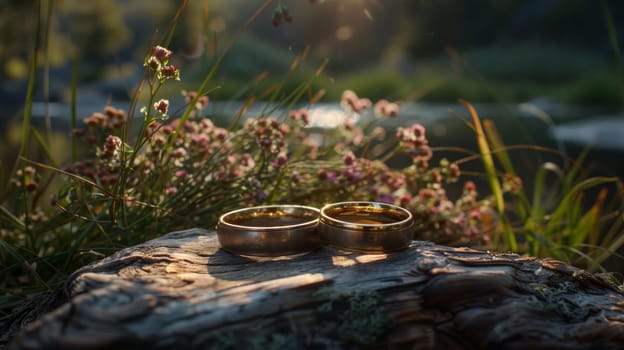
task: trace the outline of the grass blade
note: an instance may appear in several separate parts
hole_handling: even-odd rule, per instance
[[[491,120],[484,120],[483,123],[485,133],[489,142],[492,146],[494,150],[493,152],[501,165],[504,171],[514,177],[518,176],[517,175],[506,147],[493,121]],[[520,208],[520,213],[523,218],[526,218],[530,210],[529,205],[529,201],[523,190],[516,193],[522,205]]]
[[[71,154],[72,158],[72,162],[77,162],[77,137],[73,132],[77,127],[77,95],[78,73],[78,53],[77,49],[74,53],[72,64],[71,94],[71,126],[72,130],[71,137],[71,145],[72,149]]]
[[[574,200],[584,191],[591,188],[611,183],[615,183],[619,181],[619,179],[615,177],[593,177],[588,179],[587,179],[580,182],[567,192],[557,208],[553,213],[547,227],[547,231],[554,232],[561,225],[565,222],[566,215],[574,204]]]
[[[30,132],[31,128],[32,108],[34,96],[34,92],[36,77],[36,71],[38,63],[37,56],[38,49],[40,45],[41,21],[41,7],[43,6],[40,2],[40,5],[37,17],[37,22],[35,35],[35,39],[33,44],[32,59],[29,70],[29,75],[24,109],[22,129],[22,141],[19,155],[24,158],[27,156]]]
[[[35,139],[41,148],[45,156],[50,163],[52,167],[58,167],[57,163],[55,161],[51,151],[43,137],[36,129],[32,129],[32,133]]]
[[[461,99],[459,101],[468,111],[472,119],[474,128],[476,134],[478,146],[481,154],[481,157],[495,202],[496,209],[503,219],[505,218],[504,213],[505,208],[502,188],[498,179],[494,162],[491,150],[478,114],[472,105],[465,100]],[[513,251],[517,251],[517,245],[515,237],[509,228],[506,228],[507,237],[506,237],[508,248]]]

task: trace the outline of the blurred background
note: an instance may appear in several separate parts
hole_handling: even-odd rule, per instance
[[[621,51],[624,34],[624,2],[615,0],[436,0],[324,0],[276,0],[245,30],[218,70],[214,85],[218,87],[210,95],[216,117],[228,119],[227,109],[217,101],[231,102],[246,98],[252,81],[266,72],[265,83],[284,81],[288,90],[309,79],[315,89],[325,89],[322,103],[337,104],[344,88],[374,100],[384,98],[401,101],[403,114],[394,124],[421,122],[429,128],[432,145],[475,147],[474,134],[452,111],[463,112],[456,102],[460,97],[474,103],[482,117],[494,119],[506,143],[537,144],[562,148],[573,157],[591,145],[589,167],[602,174],[624,174],[621,158],[624,151],[624,64]],[[36,125],[49,115],[53,129],[67,133],[71,102],[72,63],[76,61],[78,72],[77,109],[79,120],[109,104],[126,109],[143,73],[143,59],[155,40],[165,31],[181,0],[54,0],[49,12],[43,7],[43,15],[50,14],[49,28],[40,29],[49,44],[37,51],[39,62],[32,114]],[[169,99],[182,98],[180,91],[196,89],[222,51],[264,1],[240,0],[190,0],[171,45],[182,80],[162,91]],[[40,4],[36,1],[0,0],[0,132],[3,137],[3,164],[12,164],[9,159],[17,154],[22,114]],[[293,23],[283,21],[277,26],[271,25],[275,11],[286,6]],[[309,53],[296,71],[288,73],[295,56],[307,49]],[[322,75],[315,77],[316,70],[326,62]]]

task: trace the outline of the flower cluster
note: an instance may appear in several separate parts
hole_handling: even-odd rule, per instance
[[[474,184],[467,183],[462,194],[454,201],[447,196],[446,185],[458,181],[461,174],[458,164],[442,158],[437,166],[430,166],[432,155],[424,126],[417,123],[407,127],[398,127],[395,133],[387,132],[380,117],[393,118],[399,113],[398,103],[382,100],[374,104],[352,91],[344,91],[342,103],[348,117],[365,113],[371,106],[376,117],[370,124],[357,124],[357,118],[332,130],[321,131],[309,127],[311,122],[308,108],[288,110],[281,116],[260,116],[248,119],[237,128],[227,130],[218,126],[201,114],[209,99],[192,92],[183,92],[187,103],[194,102],[192,117],[183,121],[177,117],[169,121],[152,120],[147,124],[140,152],[123,157],[129,147],[113,134],[119,120],[125,122],[125,113],[111,107],[101,114],[96,113],[85,120],[89,133],[105,135],[93,148],[93,155],[68,166],[66,170],[91,179],[101,186],[114,188],[115,183],[123,178],[128,189],[126,197],[144,203],[150,203],[178,214],[188,220],[196,215],[215,215],[228,208],[274,202],[299,202],[319,206],[329,201],[346,200],[367,200],[397,204],[411,210],[417,219],[419,238],[451,243],[487,242],[489,238],[485,222],[496,222],[488,203],[478,200]],[[399,153],[408,156],[412,164],[399,168],[390,166],[388,160]],[[158,114],[169,114],[169,101],[160,98],[152,107]],[[162,62],[170,57],[170,51],[155,50],[152,57]],[[124,169],[132,170],[122,177]],[[124,158],[133,163],[124,164]]]
[[[297,110],[293,110],[289,112],[289,116],[292,121],[299,123],[303,126],[307,126],[310,124],[310,120],[308,110],[304,108],[302,108]]]
[[[503,174],[503,180],[502,182],[503,186],[503,190],[506,192],[513,193],[517,193],[516,194],[520,192],[522,188],[522,180],[518,177],[508,173]]]
[[[400,112],[400,108],[398,104],[394,102],[390,102],[385,99],[381,99],[375,103],[374,107],[375,115],[378,117],[387,117],[392,118],[398,116]]]
[[[152,48],[150,55],[147,56],[144,63],[144,66],[148,67],[151,71],[155,73],[157,78],[161,83],[166,80],[171,79],[180,80],[180,73],[178,69],[173,65],[169,64],[169,58],[172,56],[173,52],[163,47],[159,46],[156,46]]]
[[[169,107],[169,100],[165,99],[160,99],[160,100],[154,103],[153,106],[154,110],[159,113],[163,116],[167,116],[168,115]]]
[[[346,90],[342,93],[341,100],[341,105],[346,109],[355,113],[359,113],[371,107],[371,103],[370,99],[366,98],[360,98],[356,93],[351,90]]]
[[[124,110],[115,108],[112,106],[108,106],[104,109],[104,113],[96,112],[91,115],[83,120],[85,124],[89,127],[94,127],[106,130],[113,130],[121,128],[127,120],[127,116]]]
[[[400,147],[406,151],[413,161],[419,163],[425,167],[432,156],[432,152],[425,135],[425,128],[420,124],[414,124],[408,128],[398,127],[396,135]]]
[[[185,98],[185,102],[187,105],[195,101],[194,109],[193,112],[192,117],[196,117],[198,113],[199,113],[208,105],[209,99],[207,95],[203,95],[198,97],[196,91],[182,91],[182,94]]]
[[[290,130],[289,126],[286,124],[281,122],[274,118],[260,117],[256,119],[251,118],[247,120],[244,127],[249,133],[255,137],[255,141],[258,146],[269,153],[274,154],[284,152],[287,146],[285,137],[289,134]]]
[[[16,187],[22,187],[30,192],[37,190],[39,186],[37,179],[38,175],[37,174],[36,169],[31,166],[27,166],[22,169],[18,169],[15,174],[15,177],[12,178],[12,184]]]

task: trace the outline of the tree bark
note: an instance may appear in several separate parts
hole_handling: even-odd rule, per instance
[[[133,349],[137,348],[164,349],[174,348],[187,349],[301,349],[401,348],[412,349],[519,348],[615,349],[624,346],[624,295],[618,287],[598,275],[590,274],[555,260],[442,246],[415,240],[407,251],[385,255],[368,255],[344,252],[327,246],[311,253],[281,258],[252,258],[237,256],[221,250],[215,232],[199,229],[191,229],[173,233],[121,251],[112,256],[80,269],[71,276],[60,293],[68,301],[24,328],[7,346],[11,349]]]

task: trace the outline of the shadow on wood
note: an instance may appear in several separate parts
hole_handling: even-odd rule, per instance
[[[452,248],[415,240],[407,251],[386,255],[366,255],[343,252],[327,247],[312,253],[277,259],[239,257],[220,250],[216,234],[202,229],[192,229],[173,233],[128,249],[79,270],[68,279],[64,289],[65,303],[25,327],[8,344],[9,349],[73,349],[138,348],[166,349],[171,348],[223,349],[256,348],[261,349],[318,348],[337,349],[365,347],[370,348],[440,349],[491,348],[521,349],[532,348],[620,348],[624,342],[624,295],[616,286],[601,278],[552,259],[538,259],[509,254],[484,252],[465,248]]]

